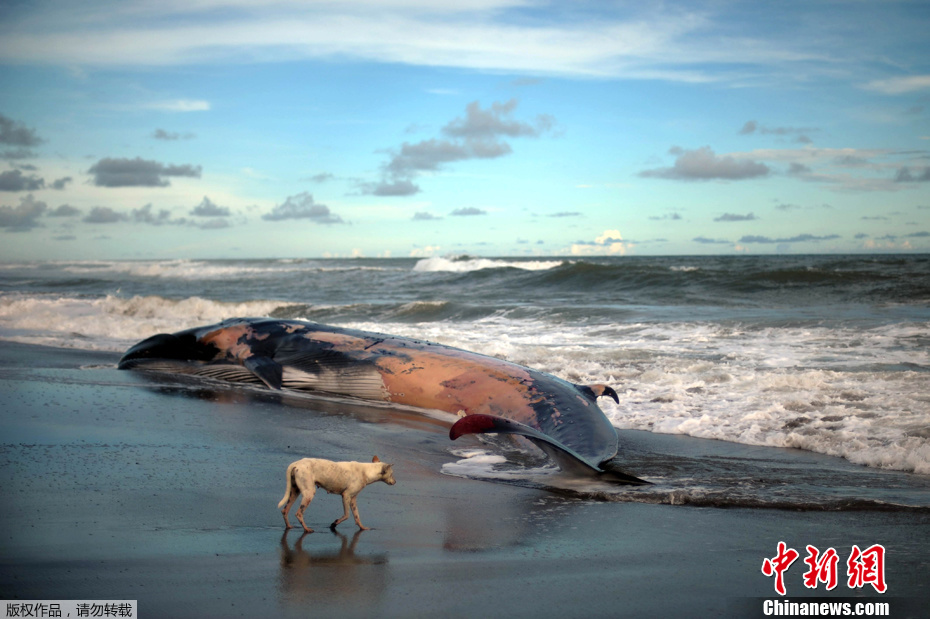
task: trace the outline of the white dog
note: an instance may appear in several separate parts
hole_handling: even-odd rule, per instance
[[[335,462],[322,459],[306,458],[293,462],[288,466],[286,474],[287,486],[285,495],[278,505],[282,510],[287,529],[291,528],[288,518],[288,513],[300,493],[303,497],[297,512],[297,517],[306,533],[314,532],[304,522],[303,513],[314,497],[317,486],[332,494],[342,494],[345,514],[331,524],[330,528],[334,530],[336,526],[347,519],[351,508],[356,523],[361,530],[369,530],[360,521],[357,505],[357,496],[363,488],[372,483],[379,481],[392,485],[396,484],[393,474],[393,465],[382,463],[376,455],[371,463],[349,462]]]

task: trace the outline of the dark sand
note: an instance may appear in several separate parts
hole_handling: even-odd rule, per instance
[[[790,599],[851,597],[891,602],[892,616],[925,616],[930,603],[930,516],[925,512],[800,512],[771,509],[733,509],[588,501],[541,490],[441,475],[441,464],[454,461],[445,423],[424,416],[350,404],[220,388],[114,370],[119,355],[43,348],[0,342],[0,549],[0,597],[7,599],[138,599],[141,617],[311,616],[316,617],[505,617],[761,616],[762,598],[775,599],[773,580],[760,574],[762,559],[773,556],[781,539],[802,554],[786,576]],[[306,517],[317,533],[302,536],[299,527],[285,534],[277,505],[284,492],[286,464],[303,456],[367,460],[374,454],[395,465],[396,487],[376,483],[359,495],[361,518],[372,530],[359,533],[350,519],[334,534],[327,525],[342,512],[340,497],[318,494]],[[879,597],[870,586],[852,591],[845,584],[845,560],[853,543],[863,548],[878,543],[885,545],[887,593]],[[805,589],[801,581],[805,545],[839,552],[841,585],[831,592]],[[624,432],[640,449],[667,444],[669,437]],[[726,452],[728,444],[677,437],[678,444]]]

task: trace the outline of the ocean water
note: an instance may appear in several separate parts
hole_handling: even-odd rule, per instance
[[[142,338],[240,316],[266,316],[307,320],[425,339],[501,357],[578,383],[610,383],[622,397],[619,406],[603,397],[599,404],[617,428],[714,439],[738,445],[789,448],[841,458],[860,467],[865,475],[888,471],[906,472],[923,485],[930,475],[930,256],[922,255],[849,256],[514,258],[439,257],[422,259],[89,261],[0,263],[0,339],[62,347],[121,352]],[[495,449],[484,452],[457,452],[446,473],[490,478],[537,475],[536,463],[528,463],[518,472],[504,470]],[[662,479],[662,468],[646,459],[634,472]],[[678,486],[660,491],[662,500],[674,501]],[[657,498],[646,491],[641,500]]]

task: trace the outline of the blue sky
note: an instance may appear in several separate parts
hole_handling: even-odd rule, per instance
[[[687,2],[539,2],[531,0],[465,0],[448,4],[423,0],[270,1],[210,0],[119,1],[0,1],[0,260],[27,259],[310,257],[331,256],[736,254],[930,251],[930,6],[920,1]]]

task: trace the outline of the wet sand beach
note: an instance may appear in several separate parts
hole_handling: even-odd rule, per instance
[[[0,347],[0,537],[0,594],[5,599],[136,599],[141,617],[473,617],[733,616],[761,616],[762,599],[776,599],[772,580],[761,573],[762,560],[773,557],[781,540],[802,554],[786,576],[789,598],[860,598],[891,603],[892,616],[915,616],[930,603],[930,510],[795,511],[780,509],[723,508],[596,501],[541,489],[443,475],[440,468],[457,459],[450,449],[479,445],[472,436],[450,445],[447,422],[420,414],[349,403],[246,390],[115,370],[119,355],[1,342]],[[292,512],[293,529],[286,533],[276,506],[284,492],[286,465],[304,456],[368,461],[373,454],[395,465],[396,486],[373,484],[358,497],[362,521],[373,530],[359,532],[350,519],[333,534],[327,525],[343,512],[340,498],[319,493],[305,516],[316,533],[303,535]],[[869,585],[853,590],[845,585],[845,560],[853,546],[884,545],[887,591],[882,597]],[[805,589],[801,579],[805,545],[838,550],[841,584],[832,591]],[[731,443],[621,431],[621,439],[640,450],[685,449],[730,453]],[[748,449],[792,458],[788,450],[738,447],[742,454]]]

